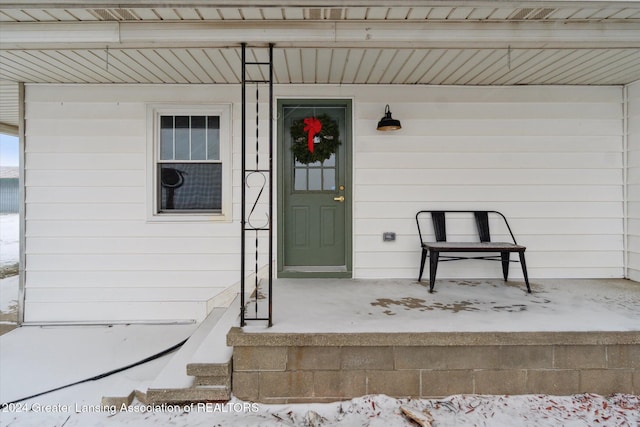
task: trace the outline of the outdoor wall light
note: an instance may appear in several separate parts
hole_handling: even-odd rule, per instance
[[[391,114],[388,103],[385,108],[385,116],[378,122],[377,129],[379,131],[385,131],[396,130],[401,129],[401,124],[399,120],[396,120],[391,117]]]

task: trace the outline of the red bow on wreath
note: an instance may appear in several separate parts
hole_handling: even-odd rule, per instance
[[[303,130],[304,132],[308,132],[308,149],[312,154],[314,151],[314,139],[315,135],[319,133],[322,129],[322,124],[317,118],[313,117],[311,118],[305,118],[304,121],[305,126]]]

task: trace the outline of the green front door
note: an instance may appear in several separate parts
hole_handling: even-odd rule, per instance
[[[281,100],[278,104],[279,121],[278,154],[279,189],[278,200],[278,267],[279,277],[351,277],[351,184],[350,180],[351,124],[351,100]]]

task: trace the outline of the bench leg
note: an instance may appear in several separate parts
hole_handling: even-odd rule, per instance
[[[510,260],[510,252],[501,252],[501,257],[503,274],[504,280],[507,281],[508,279],[509,268]]]
[[[531,289],[529,283],[526,265],[524,252],[519,252],[520,263],[521,263],[522,268],[525,281],[528,293],[531,293]]]
[[[418,282],[420,282],[423,275],[427,254],[427,250],[423,248],[422,250],[421,261],[420,269],[419,274]]]
[[[432,293],[434,288],[437,268],[439,256],[439,252],[433,251],[431,251],[430,256],[430,287],[429,292]]]

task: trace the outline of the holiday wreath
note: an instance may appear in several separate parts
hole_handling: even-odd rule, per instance
[[[324,114],[317,117],[310,117],[294,121],[290,129],[292,140],[292,150],[296,160],[301,163],[306,164],[323,161],[330,158],[340,144],[338,125],[336,121],[331,119],[328,115]]]

